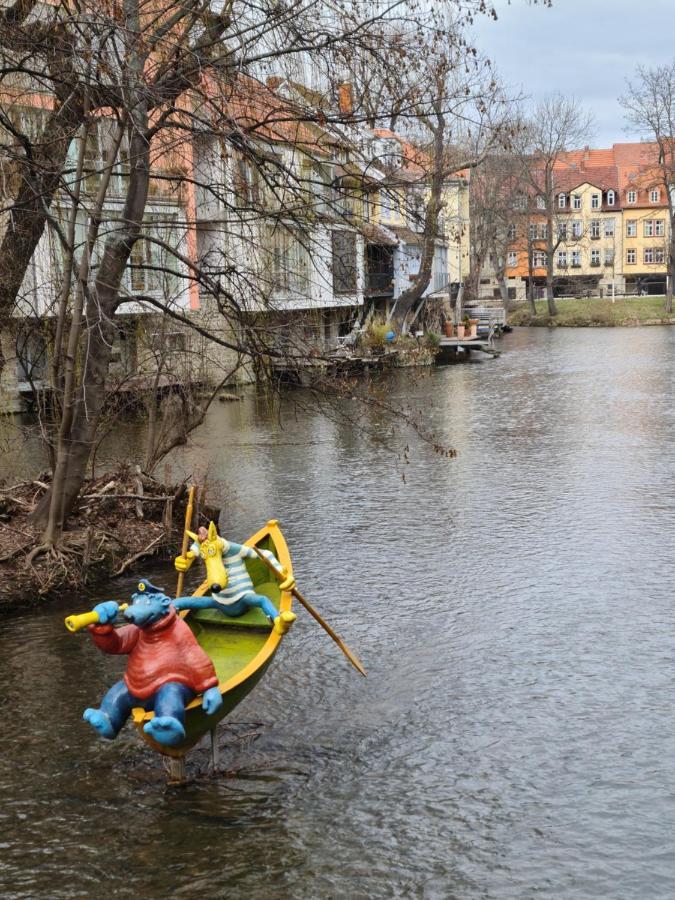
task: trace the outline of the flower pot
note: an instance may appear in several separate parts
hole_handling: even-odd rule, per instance
[[[454,333],[453,326],[453,322],[448,320],[444,322],[444,333],[447,338],[452,338]]]
[[[463,339],[465,336],[465,328],[464,324],[458,324],[457,327],[457,335],[458,339]]]
[[[471,321],[470,324],[470,337],[473,338],[477,337],[477,331],[478,325],[477,321]]]

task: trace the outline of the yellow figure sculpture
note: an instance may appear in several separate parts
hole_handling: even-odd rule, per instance
[[[185,556],[175,557],[175,568],[180,572],[186,572],[199,555],[204,560],[211,593],[210,597],[180,597],[174,603],[175,609],[216,608],[229,616],[238,617],[253,607],[258,607],[274,624],[275,630],[283,634],[296,617],[291,611],[280,614],[269,598],[255,592],[254,586],[246,568],[245,559],[258,559],[254,548],[228,541],[218,535],[215,524],[211,521],[208,529],[200,527],[197,533],[187,532],[194,541]],[[281,590],[291,590],[295,585],[295,579],[287,573],[271,552],[263,551],[274,566],[282,580],[279,586]]]

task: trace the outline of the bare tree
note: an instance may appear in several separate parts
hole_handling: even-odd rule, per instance
[[[559,94],[553,94],[537,103],[523,130],[519,150],[523,168],[523,176],[528,188],[527,203],[535,206],[539,205],[542,219],[546,222],[545,254],[547,303],[549,315],[556,316],[558,311],[554,299],[554,255],[563,237],[557,226],[558,222],[556,202],[557,187],[556,180],[556,170],[565,153],[583,144],[587,140],[592,128],[592,116],[584,110],[576,99]]]
[[[668,203],[669,219],[669,230],[667,280],[665,310],[672,314],[673,304],[673,283],[675,274],[675,61],[652,69],[638,66],[634,80],[628,81],[626,91],[619,101],[624,108],[627,122],[631,129],[641,137],[655,143],[657,152],[645,176],[663,188]]]

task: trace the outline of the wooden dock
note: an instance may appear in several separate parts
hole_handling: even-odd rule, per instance
[[[447,338],[445,337],[441,339],[439,346],[439,355],[454,358],[460,358],[464,353],[468,357],[472,351],[479,351],[495,357],[500,356],[500,351],[495,349],[491,340],[479,338]]]

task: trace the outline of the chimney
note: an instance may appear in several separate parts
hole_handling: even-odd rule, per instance
[[[339,111],[342,116],[349,117],[353,115],[353,93],[352,84],[346,80],[338,86],[338,95]]]

